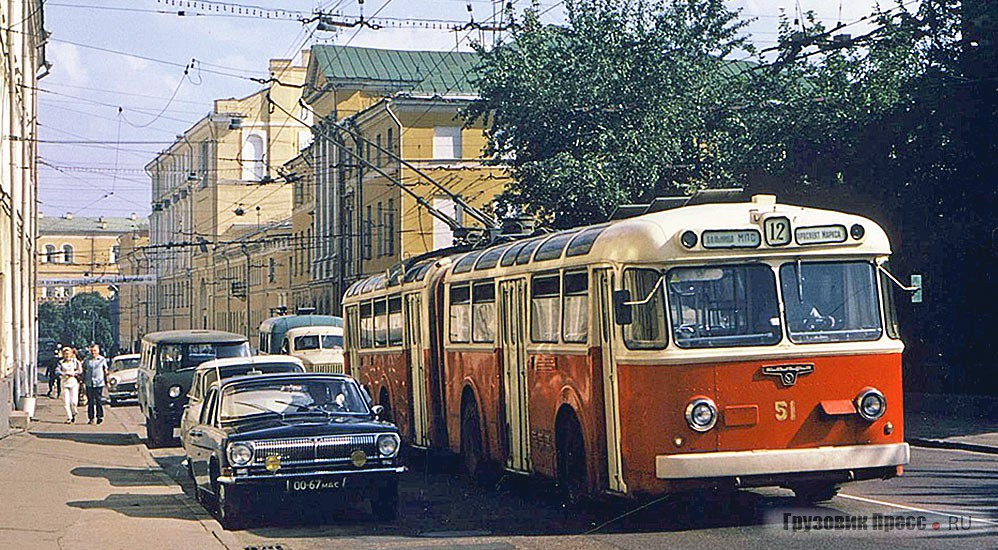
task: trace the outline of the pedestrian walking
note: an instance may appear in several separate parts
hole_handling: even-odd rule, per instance
[[[109,367],[107,359],[101,355],[100,346],[93,342],[89,347],[90,357],[85,361],[83,369],[87,398],[88,425],[95,423],[102,424],[104,415],[102,397],[108,376]]]
[[[66,424],[75,422],[79,400],[79,389],[80,385],[77,377],[82,371],[82,366],[80,362],[76,357],[75,350],[70,346],[62,348],[62,359],[59,363],[57,369],[61,384],[62,396],[67,416]]]
[[[56,350],[52,357],[47,358],[45,362],[45,372],[48,384],[47,398],[59,398],[61,395],[61,385],[60,376],[58,372],[58,368],[60,359],[60,351]]]

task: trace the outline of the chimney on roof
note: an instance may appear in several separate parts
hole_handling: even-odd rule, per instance
[[[72,212],[66,212],[63,217],[65,219],[69,220],[73,219],[74,215]]]

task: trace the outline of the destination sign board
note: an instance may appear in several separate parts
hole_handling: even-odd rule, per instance
[[[835,243],[841,243],[847,241],[847,231],[844,225],[829,225],[827,226],[799,227],[794,232],[796,242],[800,245],[811,245]]]
[[[761,242],[761,236],[758,230],[750,229],[745,230],[713,230],[703,231],[701,238],[703,247],[709,249],[744,248],[756,248],[760,246]]]

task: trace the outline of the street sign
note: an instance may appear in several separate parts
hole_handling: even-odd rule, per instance
[[[62,278],[38,278],[38,286],[84,286],[89,285],[152,284],[156,282],[156,277],[153,273],[146,275],[131,275],[125,276],[121,275],[107,276],[78,277]]]

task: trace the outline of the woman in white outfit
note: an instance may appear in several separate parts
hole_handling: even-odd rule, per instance
[[[76,417],[79,400],[79,381],[77,377],[82,373],[82,365],[75,355],[75,350],[68,346],[62,349],[62,358],[57,368],[61,383],[62,395],[67,416],[66,423],[74,423]]]

